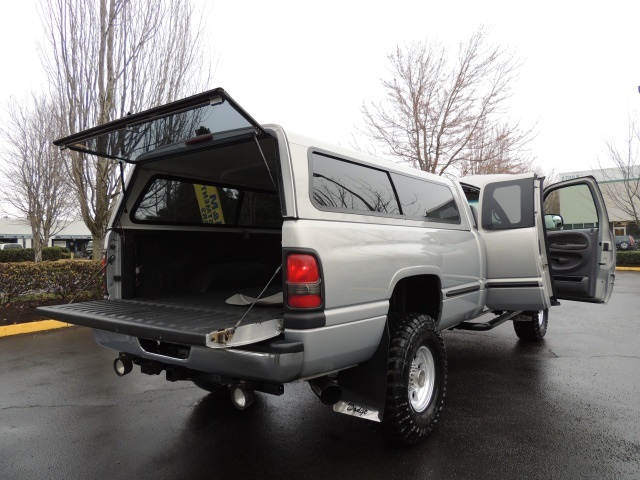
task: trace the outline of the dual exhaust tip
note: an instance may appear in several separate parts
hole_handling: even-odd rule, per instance
[[[312,390],[324,405],[332,406],[341,400],[342,396],[342,389],[331,379],[327,376],[324,376],[312,379],[308,382]],[[233,384],[230,389],[230,394],[232,402],[237,409],[244,410],[253,404],[256,398],[255,391],[243,384]],[[114,360],[114,371],[119,377],[123,377],[131,372],[133,368],[133,361],[126,355],[121,355]]]
[[[236,384],[230,386],[230,395],[232,403],[237,409],[242,410],[246,409],[254,403],[256,399],[255,391],[251,388],[243,384]],[[133,361],[126,355],[121,355],[115,359],[113,364],[115,373],[120,377],[122,377],[130,373],[133,368]]]

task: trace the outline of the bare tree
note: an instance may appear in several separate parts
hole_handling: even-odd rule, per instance
[[[605,153],[608,161],[612,162],[616,166],[612,168],[600,168],[605,181],[601,183],[601,188],[609,203],[640,228],[640,127],[637,116],[630,115],[628,121],[628,126],[626,136],[622,145],[613,140],[606,141]]]
[[[136,112],[195,93],[208,83],[212,66],[204,54],[203,17],[196,15],[190,0],[98,0],[94,1],[74,0],[48,0],[41,3],[41,12],[49,48],[43,49],[42,58],[55,97],[59,103],[62,127],[66,133],[72,133],[122,117],[131,112]],[[68,170],[76,191],[82,218],[92,234],[95,245],[102,245],[109,219],[119,192],[122,172],[116,162],[68,151]]]
[[[518,124],[512,125],[504,121],[507,100],[520,65],[514,55],[503,48],[487,45],[487,33],[481,28],[465,43],[460,43],[457,61],[450,61],[448,50],[437,43],[420,42],[398,49],[389,55],[391,79],[382,82],[386,97],[383,101],[364,104],[362,110],[365,126],[364,133],[368,138],[381,145],[385,154],[396,157],[422,170],[441,175],[488,171],[493,172],[519,171],[531,165],[524,148],[531,138],[531,130],[522,130]]]
[[[471,148],[469,148],[464,158],[457,164],[457,174],[461,176],[504,173],[513,174],[528,172],[537,169],[533,164],[533,159],[528,153],[526,146],[531,136],[529,131],[520,131],[518,126],[514,127],[507,124],[497,124],[486,130],[482,128],[470,139]]]
[[[51,144],[51,138],[60,134],[59,125],[55,122],[56,110],[50,102],[34,95],[29,101],[19,102],[13,99],[8,103],[5,123],[0,129],[3,146],[1,153],[3,162],[0,170],[6,182],[0,189],[6,200],[30,226],[32,231],[32,243],[35,253],[35,262],[42,261],[42,247],[48,245],[50,237],[65,227],[73,216],[73,192],[65,174],[63,157],[58,149]]]

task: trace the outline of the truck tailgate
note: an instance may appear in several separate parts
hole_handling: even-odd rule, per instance
[[[200,294],[179,295],[121,300],[98,300],[74,304],[40,307],[36,309],[41,315],[70,323],[147,339],[190,345],[231,346],[257,342],[278,335],[281,331],[283,312],[282,306],[254,306],[243,320],[237,331],[237,339],[244,339],[241,343],[231,341],[222,345],[212,345],[212,334],[227,329],[232,329],[246,312],[248,307],[242,307],[226,304],[223,298]]]

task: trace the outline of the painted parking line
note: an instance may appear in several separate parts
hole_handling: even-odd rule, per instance
[[[62,328],[73,326],[74,325],[54,320],[44,320],[40,321],[4,326],[0,326],[0,337],[4,337],[23,334],[45,331]]]

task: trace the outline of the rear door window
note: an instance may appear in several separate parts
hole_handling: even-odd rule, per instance
[[[492,183],[485,187],[482,203],[482,227],[486,230],[492,230],[526,228],[534,226],[534,216],[533,199],[534,191],[532,179],[522,179],[506,182]]]

